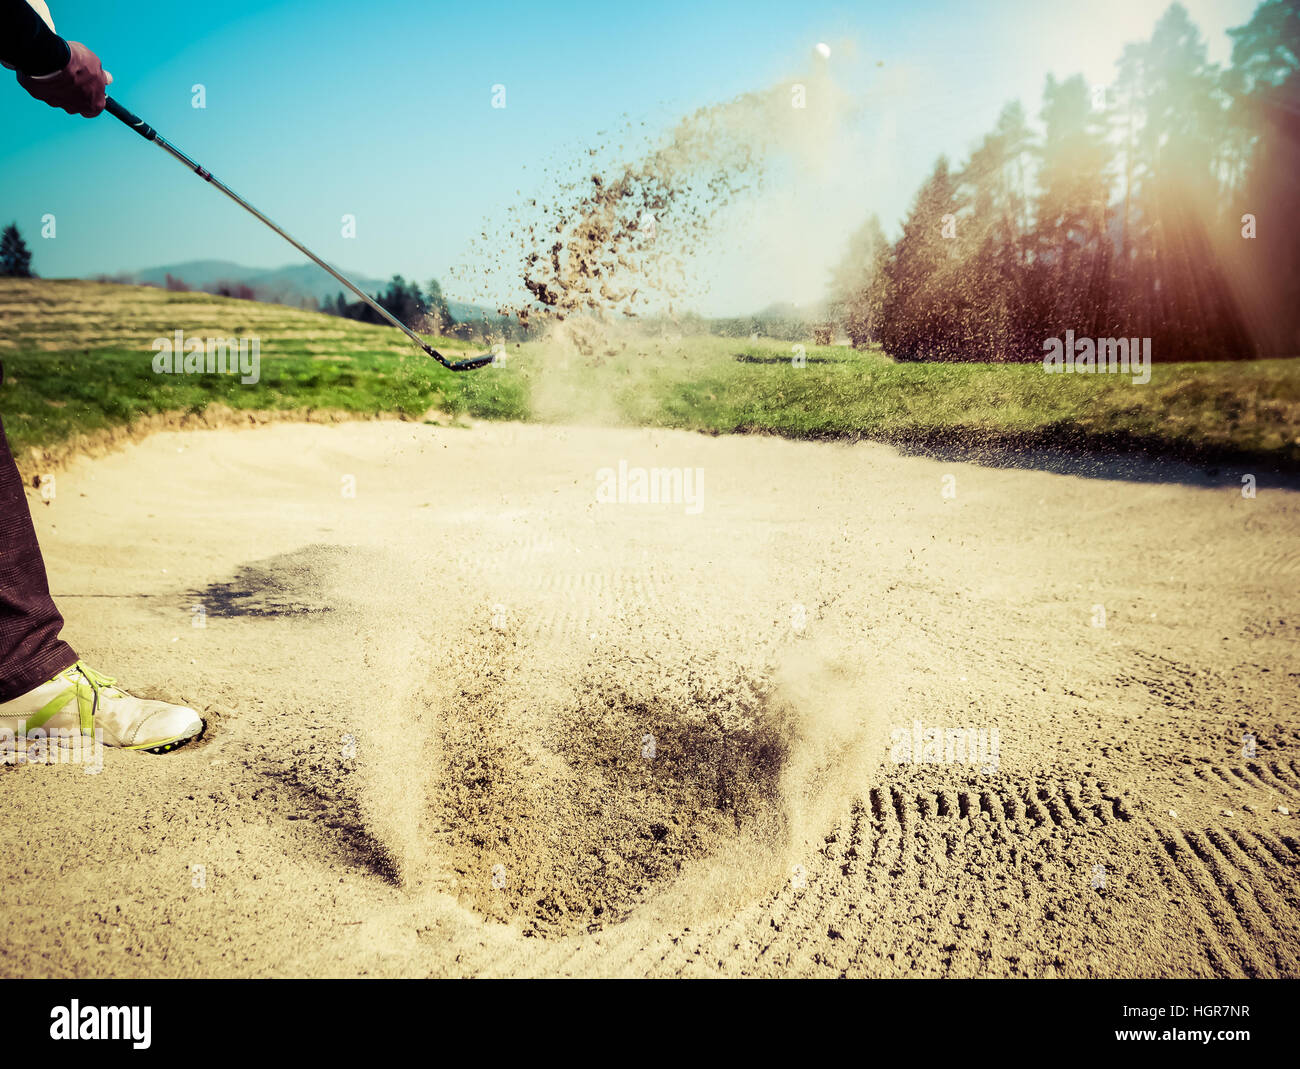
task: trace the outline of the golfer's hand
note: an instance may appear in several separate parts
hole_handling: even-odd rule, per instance
[[[18,75],[19,84],[34,97],[52,106],[61,108],[70,114],[79,114],[86,117],[95,117],[104,110],[106,103],[106,87],[113,82],[112,75],[103,69],[99,58],[82,44],[69,40],[70,60],[63,69],[52,74],[40,76]]]

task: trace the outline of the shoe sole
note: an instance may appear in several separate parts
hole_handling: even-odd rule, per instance
[[[194,735],[180,736],[161,742],[154,742],[143,745],[124,746],[119,748],[125,750],[136,750],[158,755],[171,752],[199,738],[202,733],[203,727]]]

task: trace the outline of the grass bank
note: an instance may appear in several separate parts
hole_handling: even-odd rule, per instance
[[[701,337],[615,340],[583,353],[550,342],[511,348],[504,366],[458,375],[447,374],[393,330],[289,308],[197,294],[74,281],[0,280],[0,358],[6,370],[0,406],[15,451],[55,445],[74,436],[121,427],[158,413],[200,413],[214,404],[245,411],[426,418],[432,413],[479,418],[631,423],[719,433],[767,432],[795,438],[871,439],[952,449],[998,446],[1089,450],[1115,448],[1198,459],[1245,458],[1300,469],[1300,360],[1157,364],[1147,385],[1134,385],[1128,376],[1045,375],[1039,365],[897,364],[881,352],[807,346],[805,367],[792,367],[790,343]],[[255,385],[220,375],[159,375],[152,372],[153,338],[171,336],[179,328],[189,336],[258,337],[261,345],[261,378]],[[450,354],[464,353],[464,342],[438,341]]]

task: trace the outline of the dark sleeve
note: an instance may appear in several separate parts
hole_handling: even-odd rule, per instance
[[[35,76],[53,73],[68,65],[70,54],[67,43],[49,28],[39,14],[24,0],[0,0],[0,60],[25,74]]]

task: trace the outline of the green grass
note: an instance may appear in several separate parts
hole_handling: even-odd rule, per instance
[[[1045,375],[1040,365],[912,364],[849,358],[842,363],[797,370],[787,367],[760,374],[754,369],[741,369],[677,384],[664,405],[674,425],[721,431],[769,431],[792,437],[872,438],[891,441],[962,445],[1043,443],[1084,448],[1128,444],[1176,454],[1272,454],[1295,461],[1300,457],[1300,363],[1293,361],[1165,365],[1154,368],[1150,384],[1136,386],[1124,376]]]
[[[698,337],[675,340],[623,336],[584,355],[553,342],[511,347],[506,365],[458,375],[444,372],[395,331],[273,305],[96,283],[0,280],[0,355],[6,374],[0,405],[14,451],[124,424],[149,413],[196,412],[215,402],[237,410],[329,410],[360,416],[388,414],[419,420],[432,410],[453,416],[650,425],[717,433],[764,432],[799,438],[861,438],[962,448],[993,445],[1140,449],[1174,456],[1260,458],[1287,467],[1300,467],[1300,360],[1155,365],[1150,384],[1134,386],[1128,376],[1046,376],[1039,365],[897,364],[880,352],[808,345],[806,368],[791,367],[789,343]],[[262,375],[257,385],[241,385],[236,377],[155,375],[151,340],[179,329],[191,336],[256,336],[261,339]],[[440,338],[436,343],[454,357],[470,347]]]
[[[599,413],[604,398],[625,422],[719,433],[772,433],[792,438],[863,439],[955,448],[1040,446],[1084,450],[1116,448],[1195,458],[1260,458],[1288,467],[1300,466],[1300,360],[1154,365],[1150,383],[1135,385],[1129,375],[1046,375],[1040,365],[896,363],[882,352],[808,346],[806,367],[793,367],[789,343],[700,337],[679,342],[645,341],[569,364],[567,372],[540,346],[525,346],[517,367],[535,397],[544,376],[550,394],[590,400],[589,409]]]
[[[25,281],[0,279],[0,358],[5,370],[0,406],[13,451],[56,444],[77,433],[89,433],[128,424],[139,417],[163,412],[198,412],[216,403],[238,410],[300,411],[325,410],[366,417],[387,413],[419,420],[430,410],[479,418],[524,419],[523,383],[495,373],[449,375],[394,330],[278,306],[193,294],[80,282]],[[262,374],[256,384],[241,384],[239,377],[218,374],[164,375],[153,372],[153,338],[171,337],[177,328],[197,337],[259,337]],[[464,354],[465,342],[433,339],[450,354]]]

